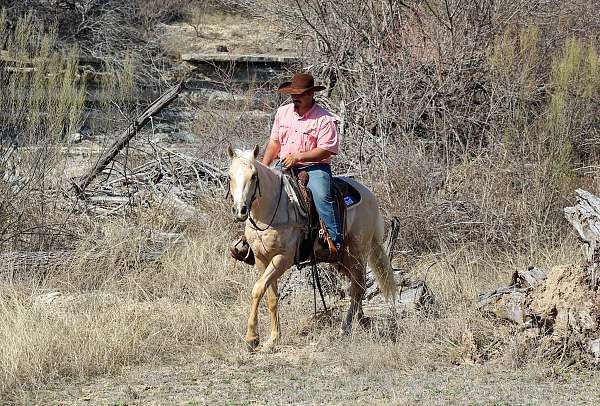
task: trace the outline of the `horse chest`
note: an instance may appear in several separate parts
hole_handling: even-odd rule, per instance
[[[281,253],[295,252],[299,240],[298,233],[295,233],[288,229],[284,230],[280,230],[270,229],[259,233],[255,230],[246,228],[246,237],[255,254],[262,256],[270,256],[274,254]]]

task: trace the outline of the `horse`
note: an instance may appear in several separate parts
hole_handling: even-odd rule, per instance
[[[229,180],[229,193],[233,199],[232,212],[235,222],[245,222],[245,235],[255,256],[255,265],[260,276],[253,287],[245,341],[252,352],[260,345],[257,329],[258,306],[266,292],[271,322],[271,336],[261,349],[266,352],[274,349],[281,336],[279,319],[277,310],[278,298],[277,280],[295,263],[297,250],[304,236],[306,224],[297,215],[289,196],[283,190],[282,172],[269,167],[257,161],[259,150],[258,144],[253,150],[227,149],[231,162],[228,172]],[[396,285],[388,256],[383,248],[384,224],[375,195],[364,186],[350,178],[343,178],[361,194],[360,202],[347,208],[345,235],[346,253],[339,269],[350,281],[350,305],[341,326],[341,333],[350,333],[354,317],[363,318],[362,301],[366,288],[365,284],[367,263],[373,270],[379,287],[386,298],[393,299],[396,293]]]

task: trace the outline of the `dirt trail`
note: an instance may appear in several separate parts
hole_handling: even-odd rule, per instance
[[[493,366],[468,365],[428,370],[414,368],[406,372],[394,368],[366,369],[361,365],[345,361],[338,354],[325,352],[317,345],[308,345],[302,348],[284,347],[276,354],[264,355],[252,355],[243,353],[215,356],[192,353],[185,359],[167,364],[137,366],[124,369],[119,375],[99,377],[90,381],[55,385],[33,393],[21,393],[20,403],[29,404],[84,405],[154,405],[177,404],[185,405],[270,404],[459,404],[504,405],[537,404],[600,404],[600,377],[592,372],[568,373],[550,376],[542,371],[499,369]]]

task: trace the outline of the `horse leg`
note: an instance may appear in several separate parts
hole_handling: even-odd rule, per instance
[[[251,306],[250,315],[248,321],[246,334],[245,339],[249,350],[253,350],[257,347],[259,343],[259,339],[258,334],[256,334],[257,319],[257,315],[253,315]],[[256,258],[256,268],[259,276],[259,280],[265,273],[267,266],[267,262],[262,260],[262,258]]]
[[[352,328],[352,322],[356,314],[360,320],[363,317],[362,302],[366,288],[365,273],[364,265],[358,260],[349,258],[347,262],[343,265],[347,267],[351,283],[350,288],[350,295],[351,303],[341,326],[341,333],[346,335],[350,333]]]
[[[260,301],[269,287],[293,264],[293,256],[275,255],[265,271],[254,285],[252,292],[252,297],[250,313],[249,315],[245,340],[251,350],[255,350],[259,343],[259,337],[256,330],[258,317],[258,308]],[[277,312],[277,302],[276,299],[273,303],[272,311]],[[279,332],[277,326],[275,331]],[[271,312],[271,305],[269,309]],[[278,322],[277,318],[274,319]]]
[[[274,280],[267,288],[267,292],[268,307],[271,319],[271,333],[270,337],[268,341],[264,343],[261,349],[264,352],[271,352],[279,340],[281,334],[280,331],[280,325],[277,308],[278,303],[277,280]]]

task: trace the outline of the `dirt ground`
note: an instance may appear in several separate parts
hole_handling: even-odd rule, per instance
[[[598,404],[600,400],[600,378],[595,372],[550,372],[544,369],[504,369],[489,365],[467,365],[425,369],[415,366],[400,370],[396,368],[363,369],[362,365],[344,360],[343,339],[333,350],[324,342],[310,342],[302,347],[285,346],[276,354],[249,354],[242,352],[226,356],[191,350],[188,357],[166,363],[142,365],[123,369],[119,375],[101,377],[85,382],[58,383],[43,390],[21,394],[20,402],[27,404],[72,405],[155,405],[176,404],[180,405],[313,404],[442,404],[479,405],[563,405]]]
[[[227,52],[234,54],[270,54],[286,56],[295,56],[300,46],[300,37],[294,39],[281,27],[276,26],[273,22],[266,19],[252,18],[240,15],[234,15],[217,12],[211,12],[200,18],[195,30],[193,21],[189,23],[181,23],[162,26],[162,34],[161,47],[176,58],[185,53],[217,53],[217,47],[222,46],[226,47]]]

